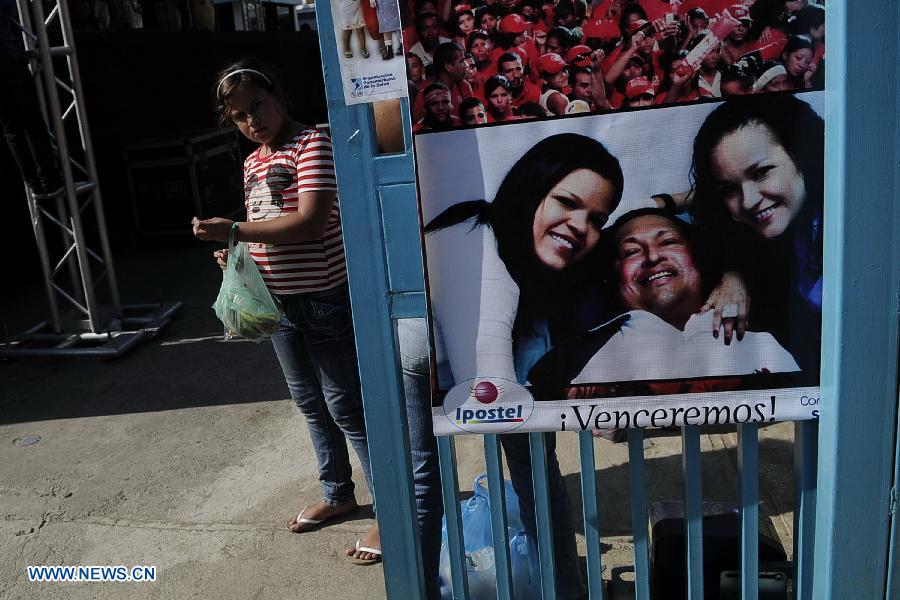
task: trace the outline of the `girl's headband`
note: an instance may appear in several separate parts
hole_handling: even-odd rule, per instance
[[[222,77],[217,86],[217,96],[221,91],[221,87],[224,82],[229,78],[234,75],[242,73],[248,73],[256,75],[263,79],[269,86],[271,89],[272,85],[271,80],[264,74],[262,72],[252,69],[246,68],[241,69],[237,69],[228,73],[223,77]]]

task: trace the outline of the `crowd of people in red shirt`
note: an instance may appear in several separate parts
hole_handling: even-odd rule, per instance
[[[820,89],[824,86],[825,6],[810,0],[594,0],[400,0],[407,3],[404,36],[414,131],[434,131],[487,123],[687,102],[772,91]]]

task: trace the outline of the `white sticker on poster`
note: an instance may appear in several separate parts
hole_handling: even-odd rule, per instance
[[[397,0],[332,0],[331,6],[345,100],[350,105],[404,97],[408,96],[406,66],[403,54],[399,5]]]

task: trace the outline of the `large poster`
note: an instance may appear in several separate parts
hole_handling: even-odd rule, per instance
[[[416,28],[425,49],[432,48],[426,81],[415,82],[417,60],[407,58],[417,91],[415,139],[433,357],[435,433],[442,434],[677,426],[686,424],[763,422],[818,417],[821,314],[824,93],[819,91],[824,50],[824,10],[814,5],[793,13],[764,11],[754,3],[721,7],[719,2],[647,2],[600,2],[589,16],[581,3],[557,2],[553,11],[528,12],[529,2],[497,2],[485,7],[457,6],[457,41],[440,42],[440,28],[449,22],[430,12],[417,14]],[[483,61],[461,52],[462,41],[469,49],[483,39],[509,46],[492,52],[497,72],[482,79],[457,78]],[[463,29],[468,13],[481,25],[496,15],[499,29],[486,35]],[[438,45],[429,42],[437,26]],[[618,7],[618,22],[607,16]]]
[[[345,102],[349,105],[403,97],[407,96],[407,79],[405,75],[405,60],[403,56],[400,7],[397,0],[331,0],[330,4],[335,29],[341,73],[345,96]]]

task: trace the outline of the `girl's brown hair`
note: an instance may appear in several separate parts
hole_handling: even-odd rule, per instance
[[[223,68],[217,75],[213,94],[219,127],[228,128],[234,126],[229,116],[230,105],[227,98],[241,88],[252,85],[265,90],[274,96],[288,111],[289,103],[279,71],[261,60],[252,58],[243,58]]]

